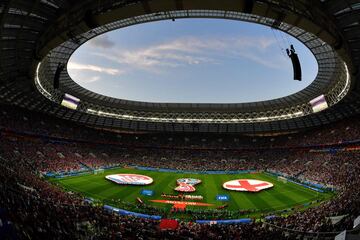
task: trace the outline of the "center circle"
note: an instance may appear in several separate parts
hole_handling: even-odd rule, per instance
[[[310,85],[316,77],[318,71],[316,59],[308,48],[299,41],[287,34],[262,25],[232,20],[208,19],[178,19],[174,21],[163,21],[146,23],[115,30],[96,37],[84,44],[71,56],[67,67],[69,74],[76,83],[89,90],[103,95],[121,99],[148,102],[173,103],[240,103],[264,101],[284,97],[300,91]],[[299,56],[303,71],[303,78],[301,82],[293,80],[292,64],[285,51],[292,43]]]

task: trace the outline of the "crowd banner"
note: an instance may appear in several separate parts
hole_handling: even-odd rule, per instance
[[[155,220],[160,220],[161,218],[161,216],[153,215],[142,214],[140,213],[132,212],[125,210],[116,208],[108,205],[104,205],[104,209],[111,212],[114,212],[120,215],[131,216],[142,218],[150,219]]]
[[[252,223],[252,219],[248,218],[243,218],[245,219],[239,219],[221,220],[196,220],[196,223],[203,224],[248,224]]]
[[[266,220],[270,220],[276,218],[276,215],[269,215],[271,216],[266,216],[265,218]]]
[[[329,219],[331,221],[332,225],[334,225],[341,221],[343,219],[349,215],[347,213],[346,215],[334,216],[328,217],[325,219]]]
[[[84,197],[84,202],[90,204],[92,204],[95,200],[93,198],[89,197],[85,198]]]
[[[346,230],[342,232],[336,236],[334,240],[346,240],[346,234],[347,236],[346,232],[347,234]]]
[[[360,225],[360,216],[358,216],[354,221],[353,229],[354,228],[355,228]]]

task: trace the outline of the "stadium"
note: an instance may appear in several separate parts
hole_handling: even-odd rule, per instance
[[[73,2],[68,0],[1,0],[0,8],[0,239],[360,239],[360,85],[360,2],[355,0],[221,0],[86,0]]]

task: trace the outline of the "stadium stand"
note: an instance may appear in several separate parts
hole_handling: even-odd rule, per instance
[[[360,26],[359,22],[360,4],[358,0],[307,0],[295,1],[273,0],[209,0],[205,1],[183,0],[100,0],[0,0],[0,240],[28,239],[180,239],[252,239],[258,240],[331,239],[345,231],[349,235],[340,239],[360,239],[360,224],[356,225],[360,215],[360,83],[360,50]],[[72,80],[64,66],[76,49],[89,40],[105,32],[147,22],[195,17],[228,19],[256,23],[296,38],[313,53],[318,65],[318,74],[312,83],[301,91],[285,97],[261,102],[227,104],[167,103],[138,102],[104,96],[83,88]],[[135,166],[204,172],[211,170],[227,171],[252,170],[284,177],[288,181],[335,191],[334,196],[326,201],[317,200],[304,208],[293,207],[286,210],[272,211],[255,218],[251,210],[227,211],[224,203],[223,209],[202,210],[186,209],[189,220],[174,219],[177,213],[145,204],[137,197],[138,203],[118,202],[127,209],[139,213],[162,216],[174,225],[163,229],[160,220],[121,215],[104,207],[104,203],[92,202],[80,193],[66,190],[48,176],[65,177],[77,174],[92,174],[95,170],[116,167],[128,168]],[[247,224],[219,224],[215,220],[234,219],[246,215]],[[205,224],[197,223],[200,218],[210,220]]]
[[[67,235],[82,238],[93,236],[109,238],[172,237],[176,239],[186,239],[190,237],[196,239],[220,239],[220,236],[246,238],[255,234],[260,239],[281,238],[292,239],[293,234],[300,234],[315,232],[337,232],[352,228],[353,221],[360,213],[359,179],[360,169],[358,162],[359,155],[358,151],[350,151],[351,147],[345,142],[356,140],[357,135],[346,134],[342,137],[336,134],[335,138],[327,128],[306,134],[312,147],[297,146],[292,144],[284,146],[276,145],[269,149],[264,149],[262,143],[256,142],[250,149],[245,141],[252,141],[252,137],[246,138],[243,144],[238,142],[230,149],[223,149],[221,144],[216,148],[217,137],[209,142],[209,147],[202,143],[200,148],[192,143],[184,141],[180,148],[166,142],[156,142],[153,137],[147,137],[142,140],[142,135],[122,134],[121,140],[116,143],[102,142],[100,140],[117,139],[120,134],[85,128],[80,138],[73,123],[60,121],[54,118],[15,109],[10,110],[3,106],[1,113],[6,117],[1,118],[1,145],[0,149],[1,163],[1,207],[16,230],[18,238],[32,237],[44,239],[50,236],[61,238]],[[324,184],[329,187],[336,188],[339,194],[330,201],[305,211],[295,212],[287,217],[279,216],[267,221],[245,225],[222,226],[212,225],[200,225],[192,223],[181,222],[177,231],[162,231],[158,229],[159,221],[127,217],[122,217],[107,213],[100,208],[91,206],[85,203],[80,195],[63,192],[60,188],[45,181],[42,176],[47,173],[62,173],[72,171],[84,171],[95,168],[132,165],[188,169],[195,170],[233,170],[246,169],[269,170],[279,172],[290,178]],[[342,150],[322,152],[315,149],[328,149],[321,146],[332,143],[331,149],[349,149],[349,151]],[[347,215],[338,223],[333,225],[328,217]],[[341,122],[333,129],[346,129],[349,122]],[[159,213],[150,207],[137,209],[149,213]],[[194,213],[194,220],[212,213]],[[50,126],[57,126],[54,135],[48,135]],[[351,132],[356,133],[360,126],[354,124]],[[142,232],[134,231],[138,226],[146,226]],[[297,139],[306,136],[302,134],[292,136]],[[226,217],[226,214],[218,214],[211,217]],[[323,136],[321,143],[317,142],[319,135]],[[288,136],[278,136],[280,142]],[[100,132],[107,136],[99,139]],[[35,129],[31,124],[40,124]],[[68,131],[71,125],[75,131]],[[183,160],[187,164],[178,164]]]

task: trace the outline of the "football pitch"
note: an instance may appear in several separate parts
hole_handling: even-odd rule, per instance
[[[164,200],[162,193],[176,195],[180,193],[174,190],[177,185],[177,179],[184,178],[193,178],[200,179],[202,182],[196,186],[196,191],[192,193],[184,193],[191,195],[199,195],[203,196],[203,200],[198,202],[213,204],[212,206],[188,206],[187,209],[195,209],[204,210],[215,209],[226,204],[226,210],[256,212],[260,214],[294,208],[302,209],[308,206],[313,206],[332,197],[333,193],[320,193],[315,191],[293,183],[280,181],[274,176],[264,173],[232,174],[195,174],[149,171],[133,169],[118,168],[109,170],[99,174],[90,174],[79,176],[56,179],[50,180],[62,186],[67,191],[77,192],[82,194],[83,196],[92,198],[102,203],[121,208],[126,209],[126,203],[134,205],[137,203],[137,198],[140,198],[144,203],[166,211],[172,208],[171,204],[156,203],[149,200]],[[271,188],[258,192],[242,192],[227,190],[223,188],[223,183],[234,179],[255,179],[269,182],[275,185]],[[105,176],[112,174],[122,174],[120,173],[142,174],[150,177],[154,180],[152,184],[146,186],[120,185],[105,179]],[[229,201],[223,202],[216,199],[216,195],[229,195]],[[153,196],[145,196],[140,193],[143,189],[155,191]],[[184,201],[195,201],[193,200],[181,200]]]

